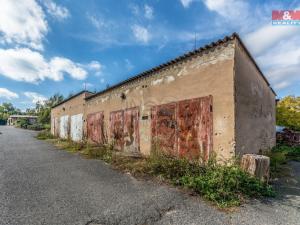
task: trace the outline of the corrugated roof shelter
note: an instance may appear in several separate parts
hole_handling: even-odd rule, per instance
[[[255,153],[275,146],[275,93],[238,35],[235,33],[229,36],[169,61],[152,69],[148,70],[96,94],[80,94],[58,106],[53,108],[51,113],[53,125],[53,133],[64,138],[70,138],[79,141],[78,137],[85,139],[94,144],[113,142],[116,149],[125,153],[149,155],[154,144],[162,150],[177,157],[200,158],[208,159],[214,152],[220,160],[247,153]],[[74,107],[79,102],[82,107]]]

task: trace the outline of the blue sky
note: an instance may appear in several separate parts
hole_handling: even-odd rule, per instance
[[[34,106],[36,101],[43,100],[58,92],[66,96],[82,90],[85,84],[89,90],[96,91],[103,90],[108,85],[112,85],[136,74],[182,54],[194,48],[195,33],[198,47],[234,32],[239,33],[280,98],[289,94],[300,95],[300,26],[271,26],[271,12],[275,9],[296,9],[300,7],[300,1],[218,0],[154,0],[150,1],[101,0],[0,0],[0,103],[9,101],[22,109]]]

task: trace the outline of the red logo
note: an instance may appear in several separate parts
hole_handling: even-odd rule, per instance
[[[300,20],[300,10],[273,10],[272,13],[272,18],[273,22],[275,20]]]

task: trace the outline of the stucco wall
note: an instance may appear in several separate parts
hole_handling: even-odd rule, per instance
[[[256,67],[240,44],[237,41],[235,51],[235,63],[234,67],[235,73],[235,107],[236,125],[235,129],[236,135],[236,152],[239,156],[245,153],[257,153],[261,150],[265,150],[274,146],[276,142],[275,121],[275,95],[270,88]]]
[[[234,117],[233,66],[234,48],[233,41],[230,41],[193,58],[180,62],[150,76],[130,83],[93,98],[87,101],[84,117],[91,113],[103,111],[106,131],[109,135],[109,118],[110,112],[133,107],[138,107],[140,111],[139,125],[140,133],[140,148],[142,153],[146,155],[150,153],[151,143],[151,119],[150,110],[152,106],[161,104],[211,95],[213,96],[213,148],[220,159],[225,158],[230,158],[234,153],[234,148],[235,144],[234,137]],[[126,97],[124,100],[120,97],[123,92]]]

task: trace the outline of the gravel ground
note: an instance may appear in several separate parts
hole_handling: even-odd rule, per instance
[[[127,174],[123,174],[110,168],[110,166],[99,160],[88,160],[78,155],[58,150],[49,143],[35,139],[36,132],[18,129],[4,126],[0,126],[0,225],[35,225],[39,224],[48,225],[83,225],[87,224],[94,225],[101,224],[110,225],[117,224],[136,225],[151,224],[168,224],[172,225],[193,224],[208,224],[212,225],[223,224],[255,224],[259,225],[268,224],[300,224],[300,163],[292,163],[294,178],[278,181],[278,188],[282,193],[278,198],[264,202],[254,200],[233,212],[229,213],[223,212],[217,209],[198,197],[193,197],[174,188],[149,181],[139,181]]]

